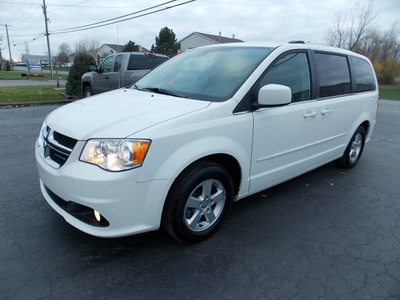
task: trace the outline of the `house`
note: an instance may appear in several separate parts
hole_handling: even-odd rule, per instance
[[[113,54],[114,53],[121,53],[125,45],[109,44],[102,44],[104,45],[100,46],[96,53],[96,59],[98,64],[100,64],[104,58],[105,58],[109,55]],[[139,48],[139,52],[150,52],[149,50],[139,45],[137,45]]]
[[[215,44],[230,43],[234,43],[243,42],[243,41],[235,38],[235,35],[232,35],[232,38],[222,36],[220,31],[218,35],[214,35],[197,32],[194,32],[179,41],[181,47],[179,51],[179,53],[180,53],[189,49],[203,46]]]

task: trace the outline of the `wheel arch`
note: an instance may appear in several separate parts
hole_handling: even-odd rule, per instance
[[[194,165],[202,161],[211,161],[222,166],[230,175],[232,179],[234,186],[234,193],[235,197],[238,194],[240,186],[242,175],[242,170],[238,161],[232,156],[228,154],[222,153],[217,154],[213,154],[202,157],[192,162],[184,168],[174,180],[170,186],[169,191],[170,191],[172,187],[182,173],[183,173],[189,169]]]
[[[364,122],[359,125],[362,126],[364,129],[366,133],[366,136],[370,135],[369,134],[370,126],[370,122],[367,120],[364,121]]]
[[[222,166],[230,175],[232,179],[234,186],[234,195],[237,195],[239,191],[241,179],[242,177],[242,170],[239,163],[233,156],[226,154],[214,154],[202,158],[199,160],[209,160],[214,162]]]

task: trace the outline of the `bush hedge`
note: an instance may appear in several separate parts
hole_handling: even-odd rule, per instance
[[[66,94],[74,96],[82,96],[81,85],[81,79],[82,75],[90,70],[89,66],[95,66],[96,64],[95,59],[90,55],[86,53],[81,53],[76,56],[74,60],[74,64],[71,66],[67,80],[66,87]]]

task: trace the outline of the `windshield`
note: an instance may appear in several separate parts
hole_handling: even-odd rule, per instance
[[[273,49],[265,47],[236,47],[223,46],[225,47],[208,47],[193,49],[175,57],[156,68],[141,79],[135,84],[135,88],[145,90],[172,95],[179,97],[218,102],[227,100],[234,94],[248,77]]]

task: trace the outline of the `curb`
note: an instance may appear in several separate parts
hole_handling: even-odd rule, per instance
[[[0,109],[16,108],[34,106],[56,105],[60,105],[67,104],[76,100],[59,100],[57,101],[51,101],[39,102],[11,103],[1,103],[0,105]]]

